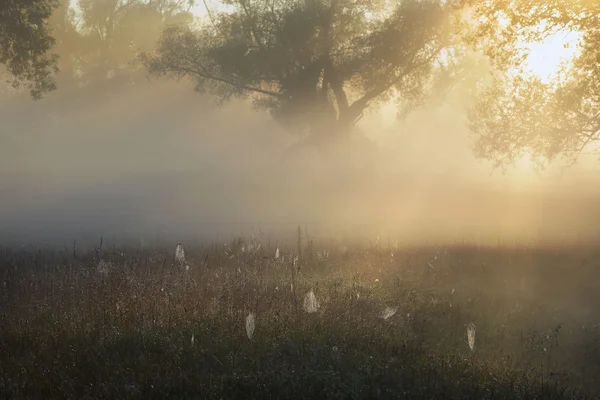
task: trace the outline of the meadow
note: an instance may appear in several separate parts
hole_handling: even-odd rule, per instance
[[[249,237],[222,243],[146,247],[99,246],[88,250],[67,246],[63,249],[0,248],[0,398],[11,399],[168,399],[247,399],[252,398],[339,399],[593,399],[600,395],[600,253],[592,247],[490,246],[406,246],[376,241],[370,244],[345,246],[337,242],[298,237],[298,243],[280,243]]]

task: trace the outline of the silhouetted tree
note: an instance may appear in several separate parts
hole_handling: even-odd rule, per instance
[[[152,74],[193,78],[197,91],[210,93],[223,102],[235,98],[251,98],[256,107],[269,110],[275,119],[296,132],[307,132],[318,138],[343,137],[361,117],[366,109],[380,102],[398,99],[405,110],[422,104],[429,90],[434,87],[435,72],[443,71],[450,57],[444,51],[455,37],[452,25],[458,22],[456,2],[437,0],[407,0],[399,1],[362,0],[226,0],[227,11],[209,12],[209,20],[197,29],[172,26],[164,31],[156,52],[142,56]]]
[[[79,0],[78,3],[81,14],[82,23],[80,29],[86,43],[86,51],[81,64],[86,80],[104,81],[108,78],[118,78],[124,75],[130,75],[136,68],[137,54],[142,51],[148,51],[154,48],[162,30],[167,26],[173,24],[188,24],[192,22],[192,16],[189,12],[189,4],[182,1],[172,0],[149,1],[145,0]]]
[[[179,0],[79,0],[77,14],[68,0],[0,0],[0,63],[5,64],[15,87],[28,86],[33,97],[37,99],[58,86],[87,85],[102,82],[117,75],[129,79],[133,73],[142,74],[137,61],[137,53],[153,49],[163,29],[167,26],[175,24],[190,24],[193,19],[189,9],[194,2]],[[55,76],[59,69],[65,72]]]
[[[581,153],[600,140],[600,2],[596,0],[490,0],[473,2],[473,19],[480,24],[472,38],[474,44],[489,55],[496,70],[493,84],[487,89],[470,115],[470,124],[475,136],[475,151],[478,156],[496,161],[496,166],[504,166],[527,154],[542,165],[556,159],[566,159],[569,165],[575,162]],[[565,66],[553,80],[546,82],[534,75],[529,74],[520,67],[528,53],[520,44],[524,42],[537,42],[552,34],[569,31],[581,33],[578,53],[570,66]]]
[[[51,15],[54,8],[58,6],[58,0],[1,0],[0,5],[0,64],[3,64],[11,75],[10,82],[15,87],[26,86],[34,99],[39,99],[46,93],[57,88],[52,75],[58,71],[57,62],[57,56],[48,53],[55,42],[49,31],[47,22]]]

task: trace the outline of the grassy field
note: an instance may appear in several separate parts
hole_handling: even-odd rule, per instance
[[[99,398],[114,399],[188,398],[209,399],[251,398],[344,399],[592,399],[600,393],[600,255],[589,249],[470,247],[466,246],[407,248],[376,244],[349,248],[310,241],[291,246],[236,240],[226,244],[186,246],[184,258],[176,259],[174,248],[73,250],[0,249],[0,398],[73,399]],[[255,330],[245,328],[250,313],[254,318]],[[467,331],[471,323],[474,330],[470,344]],[[308,298],[312,290],[316,304]]]

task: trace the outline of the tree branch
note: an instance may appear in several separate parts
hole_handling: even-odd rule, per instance
[[[245,0],[240,0],[239,3],[242,7],[246,15],[249,20],[250,28],[252,35],[257,44],[262,51],[265,51],[265,48],[261,40],[259,39],[254,22],[253,17],[248,8]]]
[[[190,64],[194,65],[199,69],[190,68],[169,64],[165,64],[164,69],[163,67],[164,72],[181,73],[185,73],[192,76],[197,76],[202,78],[219,82],[247,91],[258,93],[274,97],[281,98],[285,96],[281,93],[275,92],[251,86],[234,82],[234,81],[216,76],[212,74],[200,63],[194,60],[186,59]]]
[[[364,94],[361,98],[357,100],[349,106],[347,117],[352,119],[358,117],[371,101],[398,83],[411,72],[430,63],[441,51],[443,47],[439,47],[428,57],[424,60],[418,63],[405,68],[403,72],[390,80],[377,86]]]
[[[206,2],[206,0],[202,0],[211,24],[217,33],[224,37],[223,33],[219,27],[217,25],[214,19],[211,11]]]
[[[324,69],[327,82],[328,81],[335,96],[339,111],[340,115],[347,112],[349,107],[349,103],[345,92],[343,89],[343,83],[340,78],[329,56],[325,61],[325,65]]]
[[[323,19],[321,29],[322,29],[321,33],[323,36],[321,40],[323,47],[323,68],[324,76],[323,89],[327,91],[327,85],[330,86],[334,94],[338,108],[338,119],[346,115],[349,107],[349,103],[345,92],[343,89],[343,83],[331,59],[331,44],[332,40],[331,35],[332,22],[335,9],[338,5],[338,0],[332,0],[330,7],[327,11],[327,15]]]

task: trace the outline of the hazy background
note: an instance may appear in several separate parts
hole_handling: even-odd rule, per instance
[[[96,242],[100,236],[133,241],[163,239],[182,241],[212,239],[257,230],[273,233],[292,232],[299,223],[312,234],[374,238],[377,234],[407,242],[474,241],[490,243],[569,242],[595,239],[600,232],[597,224],[600,208],[600,195],[595,158],[561,174],[554,167],[537,176],[524,162],[504,175],[472,157],[465,120],[465,110],[472,98],[468,90],[474,81],[469,80],[446,101],[415,112],[405,121],[396,120],[394,106],[388,106],[365,117],[359,127],[373,140],[375,147],[359,142],[336,154],[323,155],[315,148],[302,148],[289,152],[297,138],[285,133],[265,113],[253,111],[249,105],[238,102],[219,108],[212,99],[196,94],[190,81],[146,80],[144,71],[136,70],[129,75],[112,73],[95,83],[63,85],[77,72],[72,60],[64,57],[58,91],[35,103],[26,93],[0,92],[0,244],[61,244],[74,240]],[[485,59],[473,65],[473,76],[486,76]]]

